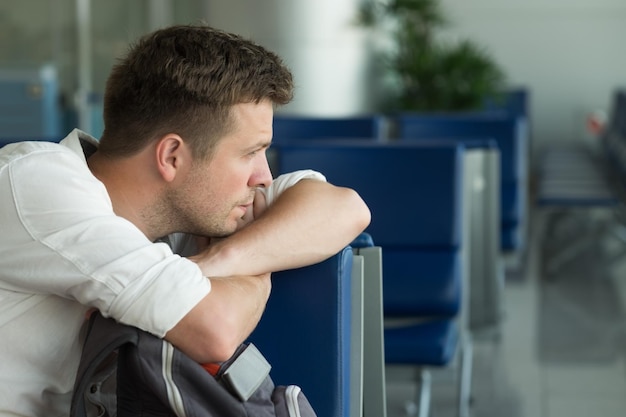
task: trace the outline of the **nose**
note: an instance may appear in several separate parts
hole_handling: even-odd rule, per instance
[[[251,178],[251,187],[268,187],[272,184],[273,179],[266,153],[262,152],[259,156],[255,165],[254,172]]]

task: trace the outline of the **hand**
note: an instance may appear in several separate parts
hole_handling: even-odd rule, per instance
[[[226,276],[230,275],[226,266],[223,261],[215,256],[220,252],[216,245],[229,237],[211,237],[196,235],[194,237],[196,245],[196,255],[188,257],[193,261],[197,263],[201,255],[205,257],[205,265],[211,264],[215,269],[210,276]],[[253,205],[239,221],[237,231],[242,229],[247,225],[251,223],[263,213],[267,207],[265,195],[262,191],[256,190]],[[212,262],[208,260],[212,258]]]
[[[255,219],[259,219],[257,218],[264,212],[267,207],[267,203],[265,195],[260,189],[256,189],[253,207],[253,214]]]
[[[267,206],[265,196],[263,192],[258,189],[255,191],[255,195],[252,207],[248,210],[238,223],[238,230],[242,229],[242,228],[250,223],[259,217],[265,210]]]

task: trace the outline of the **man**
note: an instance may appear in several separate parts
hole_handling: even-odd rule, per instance
[[[105,130],[99,143],[76,129],[59,144],[30,142],[9,145],[0,150],[0,358],[0,415],[61,416],[69,414],[69,401],[81,350],[80,333],[89,310],[98,309],[104,315],[163,337],[200,363],[226,360],[257,325],[269,295],[271,272],[319,262],[343,248],[368,225],[371,213],[355,191],[305,177],[284,191],[263,213],[257,210],[251,222],[255,191],[272,183],[265,153],[271,142],[273,109],[292,100],[293,77],[276,55],[237,36],[201,26],[178,26],[156,31],[140,40],[113,69],[105,90],[104,114]]]

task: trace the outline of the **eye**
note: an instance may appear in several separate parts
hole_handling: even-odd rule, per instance
[[[257,148],[249,152],[249,153],[245,155],[250,158],[253,158],[262,153],[265,154],[268,148],[269,147],[265,146],[263,147]]]

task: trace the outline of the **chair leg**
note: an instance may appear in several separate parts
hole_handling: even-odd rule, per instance
[[[428,417],[430,411],[431,391],[432,378],[430,372],[424,368],[420,367],[416,369],[416,396],[415,400],[410,400],[405,403],[405,412],[406,416]]]
[[[471,386],[473,357],[473,344],[470,335],[464,335],[462,338],[460,361],[460,371],[458,385],[459,390],[458,395],[459,406],[458,413],[459,417],[469,417],[470,413],[471,397]]]
[[[419,396],[418,400],[419,410],[418,417],[428,417],[430,409],[431,391],[431,375],[429,371],[422,368],[419,372]]]

